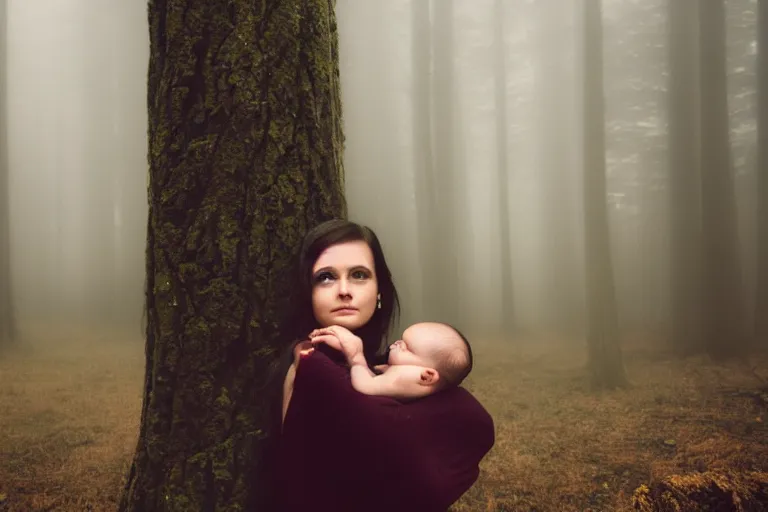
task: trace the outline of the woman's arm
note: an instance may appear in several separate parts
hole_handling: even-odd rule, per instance
[[[302,357],[306,356],[314,350],[309,342],[305,341],[297,344],[294,348],[294,359],[286,374],[283,385],[282,415],[281,424],[285,421],[285,417],[289,406],[293,391],[297,367]]]

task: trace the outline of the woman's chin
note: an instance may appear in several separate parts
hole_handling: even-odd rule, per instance
[[[338,317],[334,319],[334,324],[345,328],[351,331],[354,331],[361,327],[361,323],[358,319],[349,317],[348,315],[344,317]]]

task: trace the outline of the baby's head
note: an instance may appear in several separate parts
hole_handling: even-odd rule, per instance
[[[421,379],[423,384],[436,386],[436,390],[460,385],[470,372],[472,368],[473,361],[471,348],[466,338],[456,329],[448,324],[425,322],[412,325],[405,330],[402,338],[390,346],[388,362],[391,366],[402,365],[422,367]]]

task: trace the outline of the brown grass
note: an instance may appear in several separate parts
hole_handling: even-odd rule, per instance
[[[717,365],[702,357],[680,360],[663,358],[658,351],[626,348],[625,360],[632,387],[627,390],[591,394],[583,373],[583,350],[560,346],[480,344],[476,347],[478,363],[468,386],[487,407],[496,421],[496,444],[482,465],[481,479],[454,508],[456,512],[509,511],[629,511],[631,494],[642,483],[650,484],[669,475],[721,469],[768,470],[767,390],[756,374],[768,379],[768,356],[753,356],[750,360]],[[140,341],[99,337],[72,343],[72,335],[60,333],[46,344],[28,343],[20,350],[0,356],[0,511],[72,510],[114,511],[135,446],[141,403],[143,371],[143,346]]]

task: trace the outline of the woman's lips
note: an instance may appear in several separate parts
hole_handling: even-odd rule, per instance
[[[357,313],[358,310],[356,308],[348,307],[342,307],[344,308],[338,308],[331,311],[335,314],[342,315],[349,315]]]

